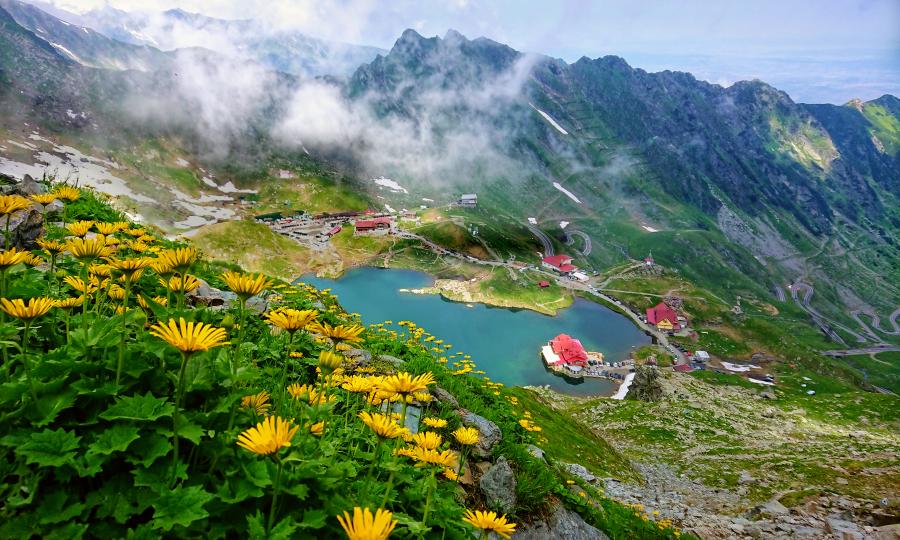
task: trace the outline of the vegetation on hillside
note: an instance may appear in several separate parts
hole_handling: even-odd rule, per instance
[[[472,360],[410,322],[361,326],[357,315],[346,313],[328,291],[292,286],[206,259],[193,246],[173,243],[129,221],[88,191],[61,186],[51,195],[66,202],[62,227],[49,226],[35,253],[9,247],[0,256],[0,330],[4,369],[0,392],[0,474],[3,498],[0,537],[223,537],[286,538],[298,535],[361,538],[466,538],[489,528],[506,537],[519,524],[539,518],[553,503],[563,503],[614,538],[669,538],[681,535],[671,524],[607,499],[594,490],[578,491],[565,475],[529,453],[525,445],[541,441],[541,429],[514,393],[480,376]],[[503,435],[492,451],[509,459],[517,481],[517,502],[506,517],[479,513],[486,501],[464,481],[475,461],[471,448],[482,434],[462,424],[456,409],[432,396],[438,384],[471,411],[498,425]],[[235,294],[225,306],[205,307],[197,294],[203,282]],[[0,200],[0,212],[14,213],[22,197]]]

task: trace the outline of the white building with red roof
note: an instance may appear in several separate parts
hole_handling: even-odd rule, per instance
[[[568,366],[583,367],[588,364],[588,356],[586,351],[580,341],[566,334],[560,334],[554,338],[546,345],[542,347],[542,355],[546,363],[551,366]]]
[[[572,257],[565,255],[556,255],[542,258],[542,266],[560,273],[566,275],[577,270],[577,267],[571,264],[572,260]]]

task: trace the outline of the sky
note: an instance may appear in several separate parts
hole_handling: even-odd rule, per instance
[[[612,54],[622,56],[632,65],[652,71],[667,69],[689,71],[702,79],[725,85],[744,79],[760,78],[788,92],[796,101],[843,103],[852,98],[872,99],[886,93],[900,94],[900,0],[764,0],[742,1],[716,0],[400,0],[386,1],[364,0],[50,0],[58,7],[79,13],[106,5],[130,11],[152,11],[176,8],[222,18],[258,18],[277,28],[294,29],[320,38],[389,48],[404,29],[411,28],[426,36],[444,35],[450,27],[471,38],[485,36],[523,51],[542,53],[572,62],[583,56],[594,57]]]

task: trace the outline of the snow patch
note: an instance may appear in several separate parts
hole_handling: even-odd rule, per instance
[[[636,373],[628,373],[623,381],[620,385],[615,394],[611,396],[611,399],[618,400],[624,400],[633,381]]]
[[[642,228],[646,231],[652,233],[659,232],[659,230],[652,227],[646,225],[642,225]]]
[[[65,47],[60,44],[50,41],[49,44],[58,49],[68,56],[73,60],[79,63],[84,64],[84,62],[76,55],[71,51]]]
[[[554,182],[553,185],[556,189],[562,192],[578,204],[582,204],[579,198],[571,192],[565,188],[558,182]]]
[[[8,138],[7,142],[13,145],[23,149],[30,150],[38,150],[38,147],[32,144],[25,142],[20,142],[9,139]]]
[[[385,207],[387,211],[391,213],[395,213],[397,211],[389,205],[385,203]]]
[[[218,189],[219,187],[213,180],[208,177],[205,176],[201,178],[201,181],[206,185],[213,188],[217,188]]]
[[[564,135],[568,135],[568,132],[557,123],[550,115],[534,106],[533,104],[529,103],[530,106],[535,110],[559,132]]]
[[[537,218],[529,217],[528,218],[528,222],[533,225],[537,225],[538,223],[536,219]]]
[[[434,200],[429,198],[424,198],[423,196],[422,201],[429,202],[434,202]]]
[[[721,363],[724,368],[730,371],[735,372],[747,372],[753,369],[758,369],[761,367],[754,365],[745,365],[735,364],[723,361]]]
[[[559,222],[559,226],[561,229],[565,229],[570,223],[571,222],[565,221],[561,221]]]
[[[375,178],[373,179],[374,183],[380,186],[388,189],[393,192],[400,193],[408,193],[408,190],[395,181],[382,176],[383,177]]]
[[[190,166],[190,162],[180,157],[176,159],[176,164],[182,167],[186,167]]]
[[[251,189],[239,189],[235,187],[232,181],[227,181],[223,186],[216,186],[219,190],[225,193],[247,193],[254,194],[258,193],[257,190]]]

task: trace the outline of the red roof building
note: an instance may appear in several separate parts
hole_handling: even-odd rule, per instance
[[[657,305],[646,310],[646,314],[647,322],[662,329],[676,331],[680,330],[680,322],[679,324],[677,313],[665,303],[662,302]]]
[[[391,217],[378,217],[376,218],[356,221],[354,225],[357,232],[366,232],[376,230],[382,230],[389,229],[393,222]]]
[[[342,228],[342,226],[341,225],[337,225],[328,231],[326,234],[329,238],[334,236],[340,232],[341,232]]]
[[[673,368],[674,371],[682,373],[688,373],[693,371],[694,369],[688,364],[678,364],[680,365],[675,365]]]
[[[550,282],[548,281],[540,281],[537,285],[541,288],[546,288],[550,286]]]
[[[556,256],[543,257],[542,262],[543,266],[553,269],[561,273],[566,274],[577,270],[576,266],[571,265],[572,257],[565,255],[554,255]]]
[[[579,340],[573,338],[566,334],[560,334],[550,341],[551,350],[560,358],[558,363],[572,365],[585,366],[589,360],[586,352]]]

